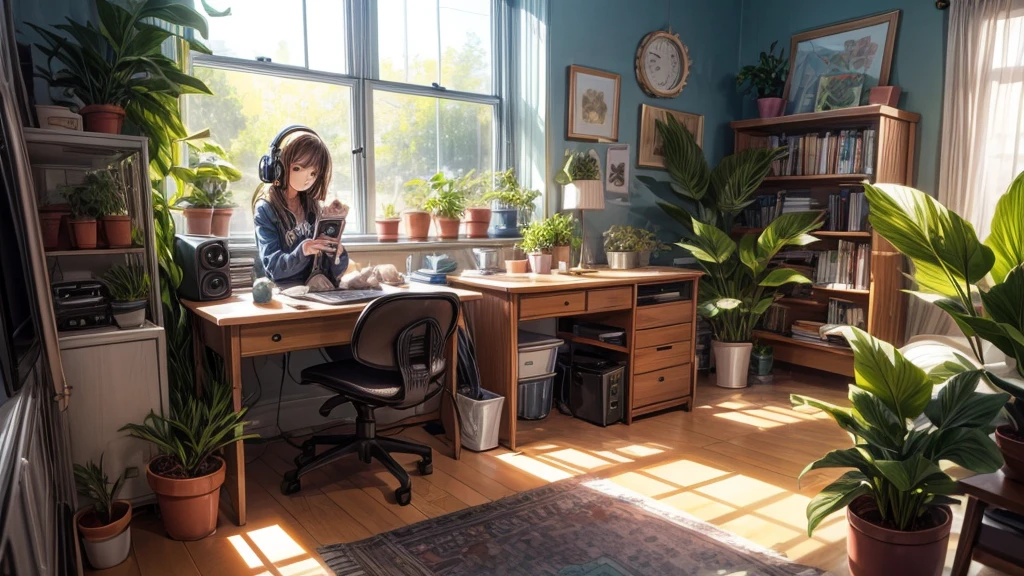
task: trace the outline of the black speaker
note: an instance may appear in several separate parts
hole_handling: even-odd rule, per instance
[[[182,269],[182,280],[177,292],[180,298],[195,301],[207,301],[224,299],[231,295],[230,272],[230,258],[227,239],[203,236],[178,235],[175,239],[175,261]]]
[[[605,360],[588,361],[586,357],[582,361],[578,358],[574,358],[569,396],[569,404],[572,414],[576,417],[601,426],[606,426],[620,421],[623,415],[625,392],[625,366],[617,362]]]

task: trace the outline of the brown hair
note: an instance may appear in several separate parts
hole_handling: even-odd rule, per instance
[[[280,161],[283,166],[283,177],[281,182],[268,185],[261,184],[253,194],[252,202],[253,212],[259,199],[266,199],[275,211],[281,223],[287,227],[293,227],[297,224],[293,215],[288,209],[286,200],[291,164],[298,164],[304,167],[314,167],[317,174],[316,181],[310,189],[298,194],[308,218],[319,214],[320,204],[325,200],[332,176],[332,160],[327,146],[317,135],[310,133],[301,133],[283,144],[280,154]]]

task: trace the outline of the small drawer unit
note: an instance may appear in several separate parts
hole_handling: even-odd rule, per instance
[[[634,319],[635,333],[632,371],[631,408],[634,415],[655,411],[692,402],[693,392],[693,342],[694,318],[693,299],[694,293],[692,281],[638,286],[637,305]]]
[[[586,310],[587,296],[585,291],[578,291],[574,292],[567,292],[541,296],[523,296],[520,301],[520,319],[544,318],[569,315],[581,313]]]

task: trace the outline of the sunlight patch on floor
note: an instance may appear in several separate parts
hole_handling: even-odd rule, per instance
[[[660,448],[656,448],[648,446],[636,444],[637,445],[632,445],[622,448],[616,449],[620,452],[636,457],[646,457],[664,452],[664,450]]]
[[[806,420],[815,420],[814,416],[810,414],[802,413],[792,409],[768,405],[763,407],[763,409],[769,411]]]
[[[752,405],[746,402],[726,401],[715,405],[716,407],[731,410],[737,410],[751,407]]]
[[[680,486],[685,487],[703,483],[730,474],[730,472],[725,471],[688,460],[685,459],[644,469],[645,473]]]
[[[770,428],[775,428],[784,424],[777,422],[738,412],[725,412],[715,414],[713,416],[734,422],[748,425],[763,429]]]
[[[756,479],[741,475],[737,475],[700,487],[695,491],[735,506],[747,506],[787,492],[786,490]]]
[[[236,551],[246,563],[249,568],[258,568],[264,566],[263,562],[244,539],[242,535],[235,535],[228,538],[229,542],[233,545]]]
[[[791,494],[780,500],[760,507],[756,510],[761,515],[786,524],[798,530],[806,530],[806,509],[807,505],[810,501],[809,497],[799,494]]]
[[[276,524],[268,527],[248,532],[247,535],[270,562],[274,563],[308,553],[288,535],[280,526]]]
[[[612,464],[608,461],[597,457],[576,449],[569,448],[544,454],[546,457],[553,458],[567,463],[573,467],[589,470]]]
[[[505,463],[516,467],[523,471],[549,482],[553,482],[573,477],[573,475],[555,467],[544,463],[523,454],[513,453],[498,455],[498,459]]]
[[[654,497],[678,490],[678,487],[665,483],[636,472],[628,472],[610,478],[611,481],[625,488],[649,497]]]
[[[314,558],[309,558],[295,563],[280,567],[278,569],[282,576],[327,576],[327,573]]]
[[[742,412],[745,414],[766,419],[784,424],[788,424],[801,422],[801,419],[792,416],[781,414],[763,409],[742,410]]]
[[[625,457],[614,452],[605,450],[606,451],[595,451],[594,454],[603,458],[619,463],[630,463],[634,460]]]
[[[735,508],[692,492],[683,492],[659,500],[660,502],[692,515],[703,521],[714,523],[719,518],[734,512]]]
[[[300,545],[279,526],[276,524],[245,533],[231,536],[227,539],[250,569],[268,568],[256,576],[329,576],[330,572],[309,552]],[[286,561],[290,563],[280,565]],[[255,551],[251,545],[255,546]]]

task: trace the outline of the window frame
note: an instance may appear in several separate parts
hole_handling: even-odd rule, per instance
[[[377,0],[340,0],[345,2],[346,74],[309,69],[309,45],[306,0],[303,0],[303,51],[305,64],[301,66],[212,54],[190,53],[187,67],[191,72],[196,66],[227,71],[346,86],[351,90],[350,117],[353,202],[361,218],[360,233],[345,236],[356,240],[374,238],[373,229],[377,210],[374,152],[373,93],[379,91],[492,106],[492,170],[503,170],[507,164],[506,151],[507,128],[503,122],[505,101],[501,91],[502,62],[500,55],[504,25],[504,0],[491,0],[491,92],[486,94],[449,90],[440,85],[428,86],[379,79]],[[231,239],[232,244],[254,244],[254,238],[235,234]]]

